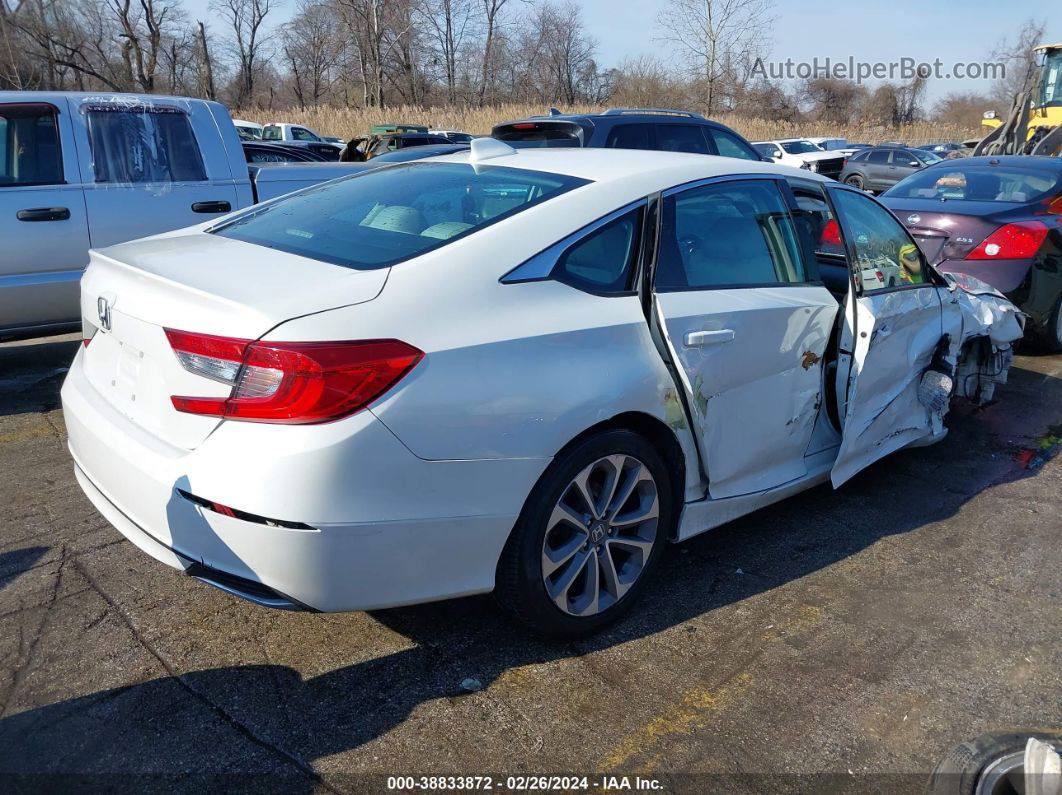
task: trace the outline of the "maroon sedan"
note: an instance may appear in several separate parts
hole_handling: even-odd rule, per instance
[[[909,229],[938,270],[970,274],[994,286],[1028,315],[1027,333],[1051,351],[1062,351],[1062,159],[1053,157],[999,156],[943,161],[907,177],[882,195],[881,199]]]

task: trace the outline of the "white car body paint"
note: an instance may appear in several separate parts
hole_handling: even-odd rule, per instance
[[[774,161],[779,164],[799,168],[823,160],[833,160],[844,156],[841,152],[824,150],[794,154],[787,153],[781,144],[786,143],[803,141],[809,143],[814,143],[808,139],[796,138],[794,139],[778,139],[754,142],[752,146],[773,145],[779,154],[773,157]]]
[[[95,252],[81,288],[85,322],[95,324],[101,297],[110,311],[109,324],[78,352],[63,388],[63,404],[78,480],[98,510],[139,547],[168,565],[197,573],[197,565],[269,587],[276,597],[247,596],[264,604],[299,605],[329,611],[377,608],[490,591],[499,555],[531,489],[561,448],[595,424],[630,413],[658,419],[672,431],[685,459],[684,510],[675,538],[686,538],[825,480],[843,479],[895,447],[933,437],[931,417],[898,440],[881,416],[919,410],[916,383],[942,332],[939,295],[949,295],[947,328],[960,328],[955,354],[972,336],[989,336],[999,351],[1008,350],[1014,329],[996,329],[1009,304],[937,287],[848,301],[848,337],[868,330],[865,344],[838,360],[847,397],[844,440],[827,419],[822,362],[840,306],[821,285],[660,293],[653,300],[680,381],[661,354],[638,295],[595,296],[550,279],[503,284],[503,276],[550,246],[623,206],[693,180],[738,174],[813,176],[767,163],[674,153],[543,149],[497,156],[488,163],[572,175],[594,181],[429,252],[379,271],[348,269],[208,233],[202,226]],[[181,368],[164,333],[165,327],[216,335],[291,342],[397,338],[426,352],[423,361],[364,411],[316,426],[230,421],[176,412],[169,395],[226,396],[230,388]],[[203,507],[203,501],[239,509],[231,516]],[[903,317],[905,311],[933,314],[921,324]],[[467,164],[469,152],[433,160]]]
[[[818,364],[825,354],[839,304],[822,285],[802,287],[749,288],[671,292],[658,294],[659,312],[667,331],[673,358],[682,364],[680,374],[701,444],[711,496],[716,499],[763,491],[805,476],[805,457],[819,412],[823,373]],[[759,347],[757,356],[749,356],[745,340],[772,339],[776,344]],[[697,339],[706,332],[723,337]]]

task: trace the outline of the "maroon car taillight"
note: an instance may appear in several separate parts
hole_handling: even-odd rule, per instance
[[[965,257],[969,260],[993,260],[1028,259],[1034,257],[1039,250],[1048,232],[1048,226],[1038,221],[1020,221],[1004,225],[987,237]]]
[[[331,342],[270,342],[231,338],[167,329],[165,333],[181,365],[188,371],[233,386],[228,398],[174,396],[170,399],[177,411],[236,420],[293,424],[323,423],[345,417],[364,408],[408,374],[424,356],[422,351],[401,341],[390,339]]]

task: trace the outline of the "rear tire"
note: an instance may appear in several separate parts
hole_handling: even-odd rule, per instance
[[[864,182],[862,177],[856,173],[847,177],[844,183],[862,191],[864,188]]]
[[[1034,340],[1040,348],[1052,353],[1062,352],[1062,296],[1060,296],[1053,309],[1049,315],[1046,322],[1034,332]]]
[[[644,437],[625,429],[598,432],[561,452],[535,485],[509,538],[498,565],[495,595],[501,606],[538,633],[559,638],[575,638],[595,632],[623,615],[634,603],[655,569],[670,531],[673,517],[671,478],[661,456]]]

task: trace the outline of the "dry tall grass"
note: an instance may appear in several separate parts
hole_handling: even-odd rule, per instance
[[[424,123],[436,128],[465,130],[474,133],[489,133],[492,127],[500,122],[547,112],[548,108],[529,104],[510,104],[497,107],[468,108],[400,106],[383,109],[343,108],[319,106],[304,110],[292,109],[282,111],[252,108],[233,111],[233,117],[266,123],[272,121],[284,121],[305,125],[321,133],[346,139],[367,133],[371,125],[390,122]],[[753,141],[781,137],[812,136],[829,136],[844,137],[853,142],[878,143],[884,141],[900,141],[912,144],[921,144],[978,137],[982,131],[962,125],[922,122],[902,127],[889,127],[877,125],[840,125],[821,122],[781,122],[724,114],[716,118]],[[604,108],[589,106],[575,106],[561,109],[570,112],[599,112]]]

